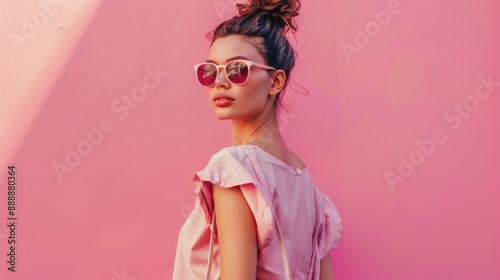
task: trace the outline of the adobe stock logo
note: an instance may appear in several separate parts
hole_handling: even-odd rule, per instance
[[[90,155],[95,148],[102,144],[106,135],[114,131],[116,127],[112,119],[108,117],[104,117],[98,123],[97,128],[83,129],[81,132],[84,138],[79,141],[74,146],[68,145],[65,146],[66,152],[65,161],[62,163],[58,161],[53,161],[51,165],[54,172],[57,177],[59,182],[63,182],[63,174],[70,173],[76,168],[82,164],[84,158]],[[123,121],[129,117],[131,110],[139,107],[140,103],[144,101],[149,95],[149,93],[157,88],[170,73],[160,71],[160,65],[156,65],[156,70],[149,65],[145,69],[147,73],[142,79],[142,83],[132,88],[130,94],[123,94],[111,102],[110,107],[111,112],[117,114],[118,119]]]
[[[399,0],[390,0],[387,4],[387,9],[383,9],[377,12],[373,10],[369,11],[374,20],[367,21],[363,29],[359,28],[358,26],[354,27],[354,31],[353,44],[350,44],[344,41],[339,44],[339,47],[348,64],[352,61],[352,55],[361,53],[361,50],[367,48],[375,37],[379,36],[383,28],[387,28],[391,22],[393,17],[401,13],[403,9]]]
[[[432,130],[429,137],[422,140],[416,138],[414,141],[416,148],[409,152],[408,157],[401,155],[398,156],[399,163],[396,174],[388,170],[384,174],[385,179],[392,193],[396,190],[396,184],[405,182],[416,170],[416,167],[421,166],[427,158],[431,156],[436,152],[437,148],[448,140],[448,136],[443,128],[437,127]],[[465,97],[462,102],[453,104],[452,108],[445,110],[442,115],[444,122],[450,124],[452,130],[456,130],[460,128],[465,120],[470,118],[473,112],[477,111],[481,104],[480,102],[485,101],[490,98],[491,95],[499,89],[495,89],[500,87],[500,82],[494,82],[491,73],[486,78],[482,76],[478,77],[479,82],[476,87],[474,93]]]
[[[61,9],[61,5],[66,5],[70,2],[74,2],[77,0],[47,0],[45,1],[36,1],[40,9],[33,14],[28,18],[24,17],[20,17],[23,22],[24,23],[17,25],[21,27],[20,33],[12,32],[8,33],[8,38],[12,47],[13,47],[16,53],[19,53],[20,46],[23,45],[28,44],[31,39],[35,38],[38,33],[49,24],[51,19],[57,17]]]
[[[237,1],[235,0],[216,0],[212,2],[212,4],[218,16],[219,20],[223,20],[228,18],[237,14],[237,6],[236,8]]]
[[[120,273],[114,269],[110,272],[113,274],[114,277],[110,279],[113,280],[133,280],[137,277],[135,276],[126,274],[125,267],[122,267]]]

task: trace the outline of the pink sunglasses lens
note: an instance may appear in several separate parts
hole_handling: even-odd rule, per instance
[[[204,86],[210,86],[214,84],[217,76],[217,68],[212,64],[204,63],[206,64],[201,64],[197,69],[197,77],[199,82]]]
[[[231,62],[227,65],[226,70],[227,76],[230,81],[234,84],[242,84],[247,81],[249,70],[248,72],[248,67],[246,63],[242,62],[234,61],[236,62]]]

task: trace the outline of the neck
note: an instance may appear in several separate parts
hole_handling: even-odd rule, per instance
[[[279,131],[278,125],[275,112],[271,112],[266,115],[263,114],[252,120],[243,120],[233,119],[231,120],[232,134],[232,145],[236,146],[248,144],[254,144],[263,147],[268,145],[285,143]]]

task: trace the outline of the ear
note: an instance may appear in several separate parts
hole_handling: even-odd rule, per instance
[[[279,69],[275,71],[274,72],[272,82],[269,92],[269,93],[271,96],[276,95],[279,93],[280,93],[284,86],[287,78],[285,73],[283,70]]]

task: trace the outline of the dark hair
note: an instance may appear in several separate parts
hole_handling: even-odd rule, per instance
[[[211,45],[218,38],[230,35],[243,35],[250,38],[249,43],[255,46],[265,60],[266,64],[278,69],[282,69],[286,75],[286,80],[285,85],[274,101],[273,107],[275,109],[279,100],[281,106],[281,94],[285,89],[288,83],[291,72],[295,64],[295,52],[285,35],[291,29],[293,34],[297,29],[294,17],[296,17],[301,6],[299,0],[250,0],[248,4],[236,4],[240,14],[228,20],[223,22],[213,30],[213,34],[207,36],[211,41]]]

